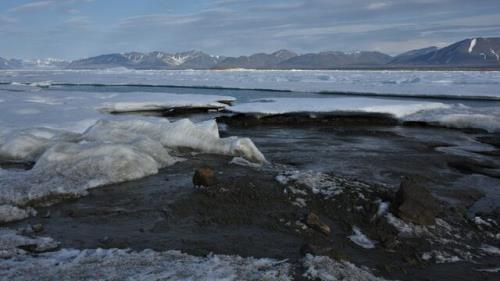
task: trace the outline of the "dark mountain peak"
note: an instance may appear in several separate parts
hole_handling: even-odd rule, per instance
[[[124,67],[138,69],[219,69],[241,68],[256,69],[325,69],[348,68],[364,68],[427,67],[500,67],[500,38],[489,38],[477,37],[459,41],[443,48],[431,47],[417,49],[402,53],[394,58],[378,51],[357,51],[351,52],[327,51],[299,55],[291,51],[284,49],[269,53],[258,53],[247,56],[229,57],[212,56],[198,50],[191,50],[183,52],[171,53],[157,51],[148,53],[132,52],[121,54],[108,54],[74,61],[67,67],[72,68],[95,68]],[[11,60],[0,59],[0,68],[11,68],[16,63]]]
[[[399,64],[420,65],[424,66],[428,65],[433,66],[461,66],[465,67],[498,66],[500,65],[500,38],[485,38],[478,37],[463,40],[450,45],[443,48],[426,52],[415,52],[415,54],[411,56],[401,57],[401,55],[396,58],[392,63]]]

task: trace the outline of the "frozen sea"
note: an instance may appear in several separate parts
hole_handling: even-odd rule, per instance
[[[451,126],[466,127],[476,127],[496,132],[500,123],[500,72],[462,71],[274,71],[241,70],[225,71],[192,70],[174,71],[132,70],[119,68],[103,70],[0,70],[0,128],[23,128],[35,126],[45,126],[79,131],[83,130],[98,119],[110,117],[95,109],[122,103],[136,103],[134,107],[160,104],[176,100],[184,100],[176,106],[189,105],[189,101],[201,102],[197,95],[211,95],[201,99],[205,102],[216,102],[216,96],[234,97],[237,110],[254,111],[265,111],[278,107],[282,113],[288,111],[352,111],[359,107],[368,108],[375,107],[381,111],[417,121],[431,121]],[[262,105],[269,100],[274,104]],[[176,98],[172,94],[184,95]],[[438,102],[448,106],[437,106]]]

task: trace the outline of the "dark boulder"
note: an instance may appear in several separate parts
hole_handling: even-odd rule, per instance
[[[201,168],[196,170],[194,175],[193,178],[193,184],[196,186],[203,186],[207,187],[212,186],[216,184],[216,179],[214,170],[208,167],[203,167]]]
[[[325,223],[320,220],[319,216],[314,213],[310,212],[312,213],[309,213],[306,219],[306,225],[313,229],[322,233],[328,236],[331,232],[330,227]]]
[[[410,178],[404,178],[401,182],[400,187],[396,194],[393,205],[397,216],[405,221],[422,225],[430,225],[434,224],[435,218],[441,211],[441,206],[438,200],[432,196],[432,194],[425,188],[420,185],[417,180]]]

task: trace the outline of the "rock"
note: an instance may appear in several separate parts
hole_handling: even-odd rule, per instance
[[[36,233],[42,232],[44,229],[43,225],[41,224],[36,224],[32,226],[32,230]]]
[[[425,188],[418,184],[417,180],[405,177],[401,182],[400,187],[396,194],[394,205],[396,214],[398,217],[408,222],[424,225],[429,225],[434,224],[435,218],[441,211],[441,206],[438,200],[432,196],[432,194]]]
[[[329,226],[320,220],[319,216],[312,212],[310,213],[309,213],[306,219],[306,225],[307,225],[311,228],[322,233],[326,235],[330,235],[331,231]]]
[[[203,186],[207,187],[212,186],[216,184],[216,180],[215,173],[212,168],[206,167],[202,167],[204,168],[197,169],[193,177],[193,184],[196,186]]]

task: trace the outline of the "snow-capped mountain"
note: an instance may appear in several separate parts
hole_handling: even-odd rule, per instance
[[[425,53],[413,57],[403,62],[404,64],[438,66],[473,66],[477,67],[486,66],[500,66],[500,38],[474,38],[470,39],[466,39],[440,49],[435,49]]]
[[[69,63],[59,59],[41,59],[26,61],[0,58],[0,69],[29,68],[58,68],[81,69],[100,69],[118,67],[123,67],[133,69],[225,69],[239,68],[256,69],[311,69],[374,68],[378,69],[443,67],[447,68],[468,67],[477,67],[500,68],[500,38],[472,38],[455,43],[443,48],[431,47],[409,51],[393,57],[380,52],[368,51],[342,52],[334,51],[304,54],[300,55],[288,50],[280,50],[273,53],[259,53],[248,56],[230,57],[213,56],[199,51],[191,51],[175,53],[159,52],[151,52],[147,53],[137,52],[107,54],[73,61]]]
[[[110,54],[78,60],[71,62],[68,66],[68,68],[77,69],[94,69],[99,68],[122,67],[137,69],[209,69],[216,65],[223,58],[216,56],[212,56],[199,51],[190,51],[173,54],[162,52],[154,52],[146,53],[134,52],[119,54]]]

